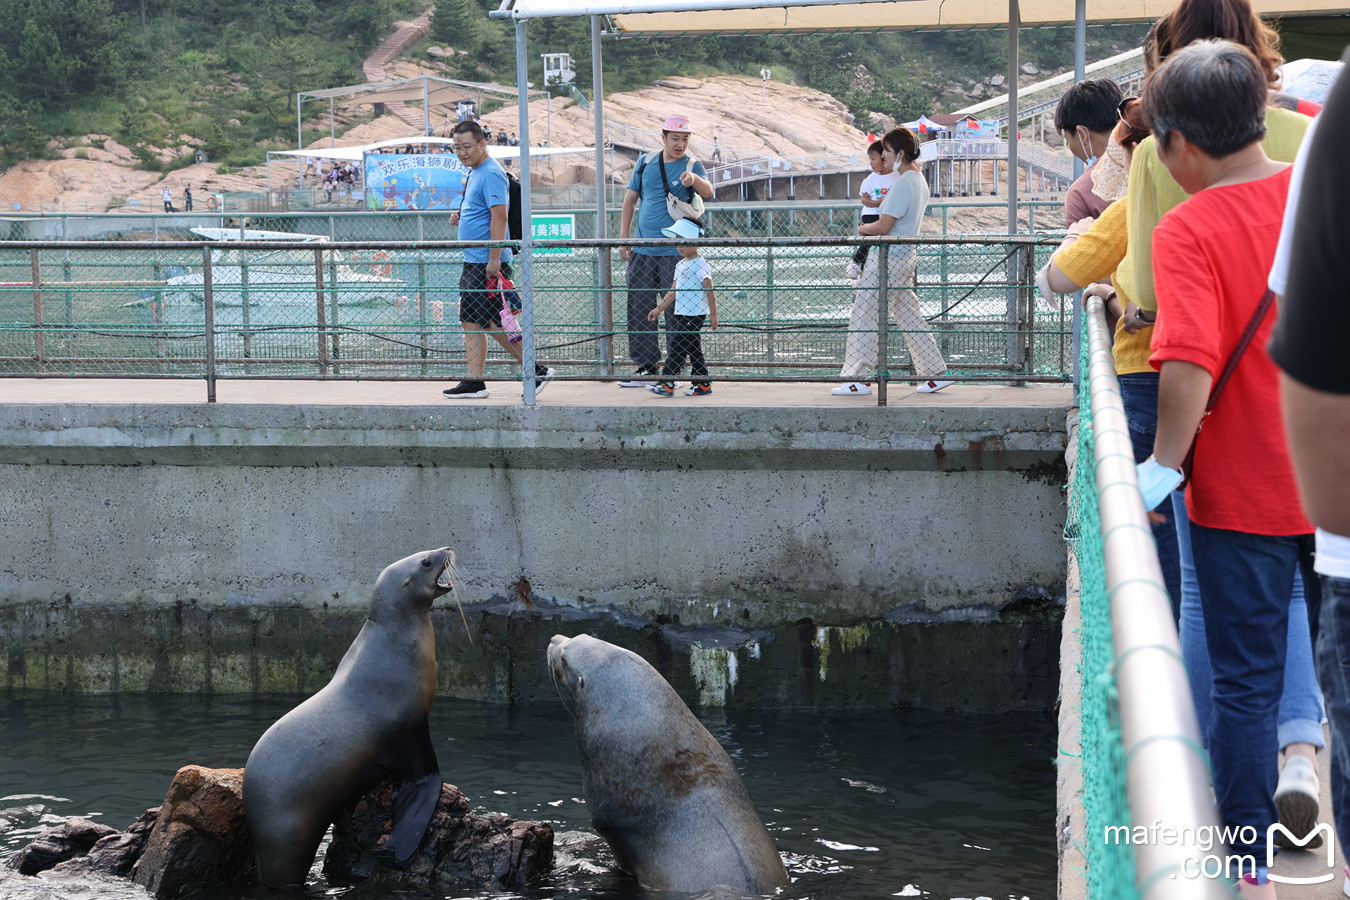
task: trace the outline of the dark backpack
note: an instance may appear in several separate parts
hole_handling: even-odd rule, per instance
[[[508,233],[511,240],[518,241],[523,240],[522,203],[522,184],[511,172],[507,171],[506,175],[508,182]]]

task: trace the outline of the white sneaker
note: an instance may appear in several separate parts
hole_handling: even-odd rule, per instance
[[[619,387],[630,388],[639,388],[648,387],[656,382],[650,378],[660,373],[658,368],[644,366],[638,369],[634,377],[617,382]]]
[[[1313,762],[1300,755],[1288,756],[1280,775],[1274,797],[1279,815],[1279,822],[1296,838],[1307,835],[1315,829],[1318,823],[1320,782]],[[1276,846],[1288,848],[1297,846],[1278,829],[1275,835]],[[1303,848],[1314,849],[1322,846],[1323,840],[1321,834],[1317,834]]]
[[[954,384],[956,382],[949,380],[929,380],[918,386],[917,393],[933,393],[941,390]]]
[[[846,270],[846,274],[849,279],[858,279],[862,271],[856,262],[850,261],[847,266]]]
[[[832,389],[831,393],[838,396],[859,395],[869,395],[873,392],[870,385],[866,383],[854,381]]]

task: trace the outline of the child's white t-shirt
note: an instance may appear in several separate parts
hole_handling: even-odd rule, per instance
[[[702,281],[711,277],[711,268],[707,260],[700,255],[689,259],[682,258],[676,263],[674,282],[675,293],[674,314],[684,316],[693,316],[708,315],[710,311]]]
[[[884,174],[872,172],[865,178],[860,187],[860,196],[868,196],[879,201],[885,197],[897,176],[894,172]],[[864,206],[864,212],[870,214],[877,214],[877,208]]]

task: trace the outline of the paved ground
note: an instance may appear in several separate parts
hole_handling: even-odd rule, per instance
[[[273,380],[222,380],[217,383],[217,402],[254,404],[385,405],[516,405],[522,402],[519,382],[490,382],[487,400],[448,400],[440,392],[457,382],[301,381]],[[746,408],[805,407],[875,407],[878,396],[832,396],[830,383],[715,383],[713,395],[689,398],[679,391],[671,398],[659,397],[642,388],[620,388],[612,382],[550,382],[537,398],[540,406],[584,406],[599,407],[688,404]],[[70,379],[0,379],[0,403],[206,403],[208,389],[202,380]],[[955,385],[935,394],[917,394],[913,385],[888,385],[887,405],[940,409],[946,407],[1061,407],[1067,410],[1074,401],[1069,385],[1034,385],[1023,387],[979,384]]]

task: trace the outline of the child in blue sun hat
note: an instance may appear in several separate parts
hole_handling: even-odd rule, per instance
[[[674,283],[654,310],[649,313],[649,321],[655,321],[673,302],[674,306],[674,323],[668,332],[668,353],[662,372],[662,379],[650,385],[648,389],[659,396],[674,396],[674,378],[679,375],[687,356],[691,366],[691,385],[683,392],[690,396],[705,396],[711,393],[711,385],[701,343],[701,331],[705,321],[715,331],[718,326],[716,299],[710,263],[700,255],[696,246],[681,243],[677,248],[680,258],[675,267]],[[661,231],[666,237],[693,241],[702,235],[703,229],[696,219],[682,218]]]

